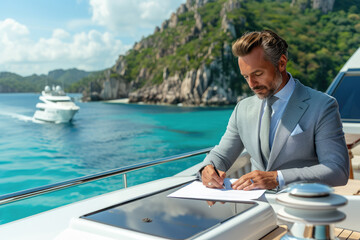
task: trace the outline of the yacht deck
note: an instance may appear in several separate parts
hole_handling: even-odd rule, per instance
[[[346,229],[339,228],[335,228],[335,236],[340,240],[359,240],[360,238],[360,232],[358,232]],[[282,236],[284,236],[287,232],[287,226],[285,225],[280,225],[280,226],[262,238],[260,239],[263,240],[280,240]]]

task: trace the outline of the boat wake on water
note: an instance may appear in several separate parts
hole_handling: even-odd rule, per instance
[[[17,119],[22,121],[29,122],[27,121],[31,121],[36,122],[34,121],[32,116],[28,116],[16,113],[8,112],[0,112],[0,115],[6,116]]]
[[[22,121],[27,122],[31,122],[39,124],[46,124],[47,122],[35,119],[33,116],[29,116],[16,113],[12,112],[0,112],[0,116],[5,116]]]

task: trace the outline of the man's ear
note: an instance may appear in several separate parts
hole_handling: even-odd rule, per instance
[[[279,63],[278,67],[280,72],[284,72],[286,69],[287,62],[287,58],[284,54],[280,57],[279,62]]]

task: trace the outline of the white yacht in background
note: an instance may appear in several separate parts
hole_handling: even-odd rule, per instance
[[[67,96],[60,86],[53,87],[52,89],[47,85],[39,98],[42,102],[36,104],[37,109],[33,117],[34,120],[38,120],[47,122],[58,123],[65,123],[71,121],[76,113],[80,108],[72,101],[71,97]]]

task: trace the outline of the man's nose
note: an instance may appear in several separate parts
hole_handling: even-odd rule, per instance
[[[250,88],[252,88],[256,86],[257,84],[257,82],[254,77],[250,77],[249,75],[248,80],[248,84]]]

